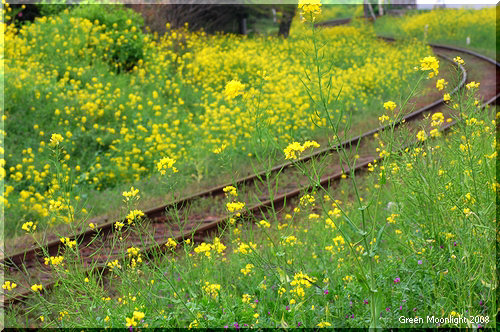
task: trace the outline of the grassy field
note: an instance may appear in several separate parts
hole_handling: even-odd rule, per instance
[[[379,34],[397,37],[414,38],[429,42],[441,43],[447,45],[454,45],[471,49],[483,53],[492,58],[496,58],[496,7],[477,10],[469,9],[446,9],[440,10],[408,12],[405,16],[399,17],[385,16],[377,19],[374,25],[375,31]]]
[[[439,321],[441,327],[488,327],[493,323],[495,313],[495,201],[497,185],[495,178],[495,122],[487,112],[475,106],[473,89],[451,101],[461,107],[457,125],[448,135],[417,135],[419,144],[399,154],[389,148],[401,139],[390,132],[379,137],[379,145],[390,157],[370,168],[372,174],[347,178],[335,189],[304,194],[293,211],[289,209],[252,224],[251,220],[235,217],[220,233],[220,237],[198,245],[191,242],[172,243],[166,253],[157,253],[149,264],[141,263],[141,252],[119,241],[115,245],[123,249],[123,261],[118,265],[111,264],[111,278],[105,278],[99,273],[82,273],[74,250],[68,248],[62,254],[66,265],[54,264],[54,271],[63,279],[47,298],[34,294],[28,303],[29,312],[8,311],[6,318],[6,326],[22,325],[52,327],[104,326],[109,327],[351,327],[368,326],[375,316],[376,327],[436,327]],[[447,122],[445,118],[436,116],[428,120],[435,129]],[[313,180],[321,176],[321,164],[307,170]],[[400,316],[412,319],[424,318],[424,323],[401,323]],[[426,316],[435,316],[436,322],[426,321]],[[229,196],[228,201],[238,201],[238,196]]]
[[[459,76],[443,76],[444,67],[420,41],[389,44],[375,38],[374,31],[365,26],[316,29],[309,23],[322,10],[320,5],[299,6],[307,22],[293,25],[292,37],[286,40],[269,37],[255,38],[172,31],[160,39],[140,33],[140,19],[125,12],[82,8],[38,21],[17,31],[6,27],[6,54],[5,153],[6,157],[5,230],[9,236],[21,233],[38,240],[34,229],[80,219],[82,203],[91,192],[114,192],[134,225],[129,226],[145,240],[140,247],[131,247],[126,238],[116,237],[113,246],[123,253],[119,260],[108,260],[106,274],[94,268],[84,270],[78,249],[80,244],[67,241],[57,256],[46,255],[46,263],[60,280],[50,293],[40,294],[45,285],[31,285],[32,294],[22,306],[9,306],[5,312],[5,327],[79,328],[84,327],[135,328],[161,327],[202,328],[276,328],[371,327],[376,328],[495,327],[497,281],[495,256],[497,180],[496,109],[480,109],[477,83],[470,84],[448,102],[454,118],[437,113],[425,120],[420,131],[388,129],[376,137],[377,151],[385,159],[370,166],[365,174],[352,173],[331,189],[318,186],[329,159],[302,164],[296,157],[340,140],[339,136],[369,116],[393,125],[413,106],[405,102],[431,83],[440,95],[450,92]],[[148,180],[172,197],[184,184],[200,182],[220,172],[238,175],[239,165],[257,160],[265,170],[275,161],[292,160],[297,173],[304,173],[316,190],[257,220],[237,214],[245,209],[242,188],[228,188],[225,202],[219,202],[231,215],[215,236],[200,244],[189,237],[179,244],[172,240],[147,259],[143,251],[151,234],[144,231],[148,221],[135,217],[142,192],[129,187]],[[7,277],[3,285],[7,298],[20,281]],[[341,150],[338,157],[345,161],[358,152]],[[449,132],[441,132],[442,127],[454,119],[457,123]],[[403,151],[397,148],[408,140],[414,143]],[[93,254],[109,256],[105,246]],[[101,14],[99,22],[87,19]],[[123,228],[116,222],[116,233]]]
[[[104,210],[101,192],[138,181],[157,181],[156,163],[164,157],[175,158],[179,176],[178,187],[195,184],[220,173],[238,175],[249,171],[245,167],[264,146],[279,151],[289,140],[319,138],[324,132],[314,124],[324,125],[315,113],[306,89],[311,73],[307,71],[314,47],[319,48],[324,70],[332,75],[331,96],[341,93],[333,108],[352,118],[353,128],[367,117],[378,118],[384,98],[399,95],[415,77],[412,68],[402,65],[408,63],[418,64],[418,60],[431,52],[420,42],[389,44],[376,39],[374,32],[366,28],[344,27],[316,30],[316,45],[311,42],[311,31],[297,26],[287,40],[274,37],[240,37],[233,35],[215,35],[171,30],[161,38],[141,33],[141,18],[129,12],[96,6],[84,6],[49,17],[43,17],[18,29],[9,24],[5,33],[5,127],[8,134],[5,138],[6,174],[5,205],[6,235],[12,236],[21,232],[20,225],[27,221],[37,221],[40,230],[52,225],[71,222],[73,210],[77,219],[86,218],[88,212]],[[63,135],[61,158],[65,160],[58,180],[48,144],[54,133]],[[242,82],[233,92],[238,98],[228,98],[225,88],[230,81]],[[70,199],[61,196],[62,179],[72,189]],[[65,213],[51,214],[55,205]]]

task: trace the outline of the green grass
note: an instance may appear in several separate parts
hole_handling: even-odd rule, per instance
[[[390,155],[365,175],[358,174],[348,177],[334,188],[324,189],[317,187],[317,191],[280,211],[270,211],[265,218],[269,225],[244,217],[236,217],[220,228],[218,238],[209,238],[204,244],[178,243],[176,249],[153,253],[151,261],[138,262],[138,255],[127,255],[130,242],[116,238],[115,246],[121,249],[120,266],[104,276],[98,271],[82,272],[77,252],[69,248],[63,250],[65,266],[53,266],[54,270],[61,278],[56,288],[44,298],[35,293],[25,304],[24,309],[18,307],[6,312],[5,326],[74,327],[227,327],[341,327],[432,328],[437,326],[427,321],[427,315],[449,320],[440,327],[493,327],[496,312],[495,207],[498,185],[495,176],[496,147],[495,142],[496,125],[490,110],[480,110],[474,103],[476,91],[463,89],[449,104],[458,104],[457,124],[450,133],[436,138],[428,137],[400,154],[396,149],[401,142],[415,138],[415,131],[387,131],[379,137],[379,147]],[[294,167],[308,175],[311,184],[316,184],[325,165],[317,161],[307,165],[296,163]],[[331,121],[330,137],[339,133],[344,127],[340,116]],[[153,235],[145,232],[146,225],[137,221],[132,230],[146,238]],[[423,323],[405,324],[400,322],[401,315],[408,318],[424,317]],[[319,88],[318,111],[328,106],[323,97],[324,90]],[[460,317],[475,318],[470,324],[452,321]],[[321,62],[314,60],[311,68],[321,68]],[[387,115],[392,119],[402,116],[388,111]],[[348,156],[356,151],[341,151],[341,155]],[[433,127],[444,125],[435,118]],[[242,197],[231,197],[227,201],[237,201]],[[134,208],[134,204],[127,204],[127,211]],[[420,72],[420,80],[428,74]],[[105,249],[96,252],[106,254]]]
[[[162,38],[142,33],[142,19],[119,7],[84,6],[49,17],[44,17],[19,29],[9,26],[5,35],[6,52],[5,129],[8,133],[5,139],[5,233],[10,238],[22,234],[21,224],[34,220],[41,230],[70,221],[72,208],[78,213],[77,219],[83,220],[117,206],[107,202],[132,185],[140,186],[148,198],[161,194],[156,166],[160,159],[167,156],[177,160],[178,188],[210,186],[213,177],[219,175],[224,182],[248,174],[257,153],[263,153],[265,145],[277,154],[292,140],[305,140],[324,137],[325,131],[315,125],[316,116],[305,87],[315,83],[307,80],[306,68],[311,62],[311,31],[300,26],[288,39],[255,36],[251,38],[228,35],[209,36],[184,30],[170,31]],[[349,27],[317,30],[322,59],[333,75],[332,96],[342,90],[341,100],[334,110],[347,109],[345,116],[352,116],[353,132],[361,132],[364,121],[369,117],[376,122],[384,101],[403,92],[416,75],[405,63],[414,63],[431,52],[423,43],[390,44],[377,40],[372,30]],[[53,133],[63,134],[64,164],[58,179],[49,144]],[[247,85],[243,95],[230,100],[224,96],[225,84],[234,79]],[[61,185],[69,180],[72,189],[69,202]],[[62,210],[55,213],[51,201],[63,203]],[[228,148],[218,156],[212,152],[223,145]],[[157,198],[159,205],[165,202],[164,197]],[[282,161],[282,153],[273,162]]]
[[[427,11],[408,11],[403,17],[385,16],[378,18],[374,24],[375,31],[380,35],[391,36],[397,38],[416,38],[430,42],[467,48],[484,54],[495,59],[497,50],[495,37],[497,30],[495,20],[496,15],[495,8],[485,8],[480,10],[462,9],[451,9]],[[427,34],[425,33],[426,25],[428,26],[427,30]],[[467,38],[471,40],[467,44]]]

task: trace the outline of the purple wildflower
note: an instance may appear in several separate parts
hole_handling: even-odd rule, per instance
[[[400,305],[399,310],[402,310],[402,305]]]
[[[418,264],[421,265],[422,264],[422,260],[418,260]]]
[[[225,325],[224,328],[227,329],[229,328],[228,325]]]
[[[394,283],[399,283],[400,282],[400,278],[398,277],[397,276],[394,280]]]
[[[416,312],[417,310],[417,308],[413,308],[413,311]]]
[[[386,310],[388,313],[390,311],[390,307],[387,307]]]
[[[131,326],[130,325],[129,330],[131,332],[133,332],[133,327]]]
[[[366,299],[362,302],[364,302],[364,304],[368,304],[370,302]]]
[[[289,310],[290,310],[289,306],[287,305],[285,309],[288,311]]]
[[[327,288],[325,291],[324,289],[324,293],[326,296],[329,292]]]
[[[351,318],[354,318],[354,314],[353,315],[352,313]]]
[[[303,324],[301,322],[298,322],[297,327],[299,327]]]
[[[481,299],[479,302],[480,307],[481,306],[483,306],[483,302]]]
[[[238,323],[236,322],[232,325],[237,329],[241,328],[240,327]]]

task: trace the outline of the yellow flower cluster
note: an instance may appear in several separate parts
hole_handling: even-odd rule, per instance
[[[146,315],[142,312],[138,311],[134,311],[133,314],[134,315],[130,318],[126,317],[126,327],[133,327],[137,326],[138,322],[140,322],[145,316]]]
[[[27,222],[26,222],[22,225],[22,229],[26,231],[27,232],[34,232],[36,229],[36,224],[31,221]]]
[[[439,112],[435,112],[431,117],[432,123],[431,121],[431,126],[436,127],[444,123],[444,117],[443,113]]]
[[[233,81],[228,82],[225,87],[224,92],[223,92],[226,99],[233,99],[239,95],[241,94],[245,87],[245,85],[241,83],[242,82],[235,80],[231,80]]]
[[[244,208],[246,204],[243,202],[229,202],[225,204],[228,211],[232,213],[240,211]]]
[[[237,191],[237,189],[233,186],[227,186],[223,188],[223,190],[226,194],[227,195],[231,195],[236,197],[238,196]]]
[[[439,74],[439,62],[436,57],[432,56],[428,56],[420,60],[420,64],[421,64],[420,70],[425,71],[429,71],[428,78],[431,78]]]
[[[178,172],[177,168],[172,165],[176,162],[176,160],[168,157],[163,157],[157,164],[157,169],[160,173],[161,175],[165,175],[167,171],[167,169],[171,169],[174,173]]]
[[[174,239],[170,238],[169,237],[165,245],[166,246],[168,247],[166,248],[170,248],[172,249],[176,248],[177,244],[177,243]]]
[[[290,293],[294,293],[299,297],[304,298],[305,294],[304,286],[306,289],[311,287],[313,283],[317,282],[317,278],[314,278],[307,275],[301,272],[297,272],[299,273],[294,274],[293,280],[289,283],[294,288],[290,290]]]
[[[290,236],[284,237],[281,242],[281,243],[285,245],[294,246],[296,243],[297,245],[298,240],[295,236],[291,235]]]
[[[202,32],[190,32],[185,29],[170,31],[156,41],[148,35],[143,37],[144,58],[136,63],[126,75],[116,74],[114,65],[110,65],[109,72],[104,69],[97,74],[94,67],[83,59],[93,59],[92,63],[103,62],[103,69],[114,55],[109,51],[117,44],[128,44],[128,38],[113,38],[122,31],[87,19],[72,17],[69,11],[60,15],[36,19],[32,24],[19,27],[12,24],[5,27],[5,65],[6,96],[14,106],[6,110],[6,126],[13,125],[10,113],[19,111],[15,105],[27,105],[27,122],[39,139],[24,140],[14,135],[6,136],[6,154],[12,154],[9,169],[1,169],[7,183],[5,195],[6,208],[31,216],[38,222],[57,223],[64,219],[50,215],[50,200],[63,202],[64,198],[54,195],[62,186],[53,167],[47,163],[49,145],[64,142],[62,177],[75,187],[88,186],[101,190],[124,182],[148,178],[155,170],[162,174],[176,172],[175,159],[187,165],[212,156],[213,149],[247,150],[255,131],[256,97],[261,95],[262,120],[269,124],[279,142],[291,142],[299,137],[313,137],[317,129],[314,123],[326,126],[326,120],[318,118],[313,111],[308,94],[296,72],[306,72],[309,63],[302,51],[312,51],[311,30],[293,26],[290,38],[259,37],[249,38],[232,35],[208,35]],[[371,95],[378,96],[397,91],[402,84],[414,75],[410,70],[400,71],[402,64],[416,61],[429,51],[423,43],[392,44],[377,40],[374,31],[366,28],[344,26],[318,30],[316,35],[330,61],[337,64],[332,70],[332,91],[341,91],[339,98],[345,108],[360,111],[372,101]],[[225,91],[239,95],[243,84],[229,83],[235,77],[244,77],[245,93],[248,97],[235,102],[226,98]],[[316,12],[320,2],[303,2],[301,8],[310,13]],[[93,158],[83,158],[81,152],[91,147],[97,152]],[[48,145],[49,134],[55,128],[61,128]],[[8,197],[7,188],[13,188],[14,203]],[[264,71],[267,79],[262,81]]]
[[[108,268],[112,271],[115,269],[121,269],[121,265],[120,265],[118,260],[113,260],[115,261],[109,262],[107,264]]]
[[[195,248],[194,249],[195,253],[204,253],[206,257],[211,258],[212,256],[212,251],[218,254],[222,254],[226,248],[226,246],[222,243],[221,243],[219,238],[217,237],[216,237],[213,244],[208,244],[204,242],[199,245]]]
[[[307,149],[312,147],[313,148],[319,148],[320,146],[317,142],[313,141],[307,141],[303,144],[296,142],[291,143],[284,149],[285,159],[294,159],[294,160],[299,158],[301,153],[305,151]]]
[[[393,111],[397,106],[398,105],[394,102],[392,101],[388,101],[383,104],[383,105],[386,110],[388,110]]]
[[[40,292],[43,288],[44,287],[40,284],[35,284],[31,286],[31,290],[35,292]]]
[[[304,207],[309,205],[314,207],[315,205],[315,198],[313,195],[309,194],[306,194],[300,198],[300,200],[299,204]]]
[[[271,227],[271,224],[265,220],[261,220],[258,224],[258,227],[269,228]]]
[[[59,145],[64,139],[61,134],[53,133],[50,140],[50,146],[54,147]]]
[[[424,141],[427,139],[427,135],[425,131],[426,130],[420,130],[417,134],[416,136],[418,140],[423,142]]]
[[[134,257],[139,255],[140,249],[141,248],[132,247],[127,249],[127,253],[129,258]]]
[[[396,223],[396,218],[399,217],[399,214],[391,214],[390,216],[386,218],[387,222],[392,223],[392,224]]]
[[[209,282],[205,282],[205,285],[202,287],[205,292],[211,297],[215,299],[218,297],[221,289],[221,285],[219,284],[210,284]]]
[[[136,221],[141,220],[145,215],[143,211],[139,210],[131,210],[127,216],[126,217],[127,221],[129,225],[133,224],[135,220]]]
[[[300,15],[302,16],[304,22],[305,21],[309,21],[314,22],[317,16],[321,14],[322,9],[322,5],[320,0],[299,0],[298,7],[301,11]]]
[[[10,291],[17,287],[17,284],[13,282],[9,281],[5,281],[3,285],[2,286],[3,289]]]
[[[473,89],[479,88],[480,84],[481,83],[473,81],[471,82],[467,84],[466,83],[466,87],[468,90]]]
[[[322,328],[330,327],[331,325],[331,323],[327,322],[319,322],[321,323],[317,324],[317,327]]]
[[[465,61],[459,56],[455,56],[457,57],[453,58],[453,61],[459,64],[464,65],[465,63]]]
[[[132,186],[130,189],[130,191],[125,191],[121,194],[125,197],[125,201],[129,201],[132,198],[139,199],[140,197],[139,195],[138,197],[139,189],[136,189]]]
[[[246,264],[245,268],[240,269],[240,272],[246,276],[247,275],[251,272],[252,268],[256,267],[252,264]]]
[[[63,237],[65,238],[60,238],[61,243],[62,243],[69,248],[72,248],[76,246],[76,240],[71,240],[67,237]]]
[[[256,249],[257,248],[257,244],[251,242],[247,243],[249,244],[243,242],[239,243],[238,248],[233,251],[236,253],[240,253],[245,255],[250,253]]]
[[[440,91],[442,91],[448,83],[448,82],[445,81],[445,79],[438,79],[436,83],[436,88]]]
[[[59,265],[63,263],[64,257],[62,256],[52,256],[44,258],[44,261],[45,265]]]

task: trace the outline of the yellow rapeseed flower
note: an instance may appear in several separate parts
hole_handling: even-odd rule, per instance
[[[428,79],[433,77],[439,73],[438,68],[439,70],[439,61],[433,56],[428,56],[420,60],[421,65],[420,70],[425,71],[430,71],[428,75]]]
[[[479,82],[475,83],[477,82],[473,81],[471,82],[467,84],[466,83],[466,87],[468,90],[476,88],[479,88],[480,84]]]
[[[167,246],[169,248],[175,248],[177,246],[177,242],[173,239],[172,238],[168,238],[167,243],[164,245]]]
[[[243,202],[229,202],[225,204],[228,211],[233,213],[234,212],[240,211],[245,207],[245,203]]]
[[[431,118],[432,119],[431,126],[436,127],[444,123],[444,117],[443,113],[439,112],[437,112],[433,114]]]
[[[417,134],[416,136],[418,140],[423,142],[424,141],[427,139],[427,135],[425,131],[424,130],[420,130]]]
[[[35,292],[38,292],[42,290],[43,286],[40,284],[35,284],[31,286],[31,290]]]
[[[270,223],[264,220],[262,220],[258,223],[258,227],[269,228],[271,227]]]
[[[223,92],[226,99],[233,99],[242,93],[245,87],[246,86],[239,81],[235,80],[231,80],[231,81],[227,83]]]
[[[36,229],[37,225],[35,224],[31,221],[27,222],[26,222],[22,225],[22,229],[26,231],[27,232],[34,232]]]
[[[9,281],[5,281],[3,285],[2,284],[2,288],[7,290],[10,291],[18,286],[17,285],[17,284],[13,282]]]
[[[389,101],[385,102],[383,106],[387,110],[393,111],[397,106],[397,104],[392,101]]]
[[[307,21],[314,22],[317,16],[321,14],[322,10],[322,5],[320,0],[299,0],[298,7],[301,11],[300,15],[302,16],[302,22]]]
[[[312,147],[315,148],[321,147],[320,146],[317,142],[313,141],[306,141],[305,143],[301,145],[300,143],[296,142],[291,143],[284,149],[285,159],[298,159],[301,153],[308,148]]]
[[[132,186],[130,189],[130,191],[125,191],[121,194],[125,197],[125,201],[129,201],[131,198],[135,198],[137,199],[141,198],[137,195],[139,193],[139,189],[136,189]]]
[[[53,147],[54,147],[60,144],[64,139],[62,135],[55,133],[51,135],[50,143],[49,145]]]
[[[226,194],[227,195],[231,195],[236,197],[238,196],[237,191],[237,189],[233,186],[227,186],[223,188],[223,190]]]
[[[67,237],[63,238],[60,238],[60,241],[67,246],[67,247],[72,248],[76,246],[76,240],[71,240]]]
[[[170,169],[175,173],[179,171],[172,165],[177,161],[175,159],[167,157],[163,157],[157,164],[157,169],[160,173],[161,175],[165,175],[167,171],[167,169]]]
[[[445,81],[445,79],[438,79],[436,83],[436,87],[439,91],[443,90],[448,83],[448,82]]]
[[[464,65],[465,63],[463,59],[459,56],[458,56],[454,58],[453,61],[459,64]]]
[[[129,225],[133,223],[135,220],[139,220],[143,218],[145,215],[143,211],[139,210],[131,210],[127,216],[126,217],[127,220]]]

